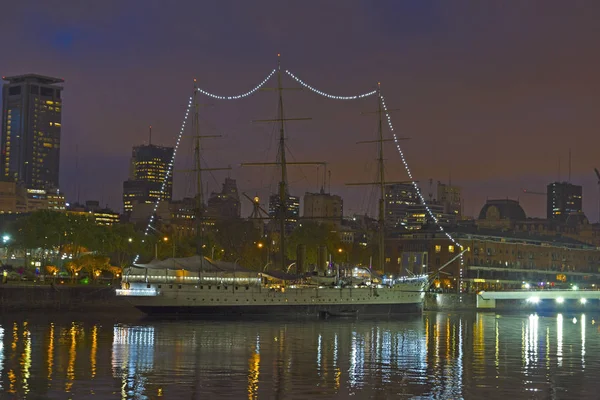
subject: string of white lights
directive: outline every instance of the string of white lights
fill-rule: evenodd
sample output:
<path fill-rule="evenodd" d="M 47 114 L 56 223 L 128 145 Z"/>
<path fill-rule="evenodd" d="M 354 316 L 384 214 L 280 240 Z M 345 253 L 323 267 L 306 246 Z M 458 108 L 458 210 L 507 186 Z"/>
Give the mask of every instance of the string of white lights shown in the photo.
<path fill-rule="evenodd" d="M 168 183 L 169 177 L 172 173 L 176 155 L 179 147 L 192 105 L 193 97 L 190 97 L 177 139 L 174 149 L 173 154 L 163 181 L 161 188 L 161 192 L 154 205 L 152 213 L 150 217 L 143 236 L 148 236 L 150 229 L 153 229 L 153 225 L 155 218 L 155 214 L 157 211 L 164 192 Z M 232 100 L 244 98 L 254 93 L 262 87 L 273 76 L 276 71 L 274 68 L 264 80 L 250 91 L 238 95 L 230 96 L 221 96 L 210 93 L 202 89 L 198 88 L 198 92 L 213 98 L 221 100 Z M 136 263 L 139 259 L 140 255 L 139 254 L 135 256 L 133 263 Z"/>
<path fill-rule="evenodd" d="M 382 104 L 387 120 L 388 125 L 391 132 L 393 136 L 394 142 L 409 178 L 416 191 L 416 192 L 429 215 L 439 227 L 442 232 L 456 245 L 462 248 L 462 246 L 447 232 L 443 228 L 440 223 L 438 219 L 429 207 L 426 202 L 417 184 L 414 180 L 412 173 L 409 167 L 404 154 L 400 146 L 399 140 L 394 130 L 389 112 L 388 112 L 384 97 L 380 94 L 381 98 Z"/>
<path fill-rule="evenodd" d="M 328 94 L 317 89 L 309 85 L 296 76 L 288 70 L 284 71 L 297 82 L 303 86 L 316 93 L 320 95 L 331 99 L 342 100 L 354 100 L 370 96 L 376 94 L 377 92 L 376 90 L 358 95 L 352 96 L 339 96 Z"/>
<path fill-rule="evenodd" d="M 177 151 L 179 147 L 187 122 L 190 110 L 192 106 L 193 97 L 190 96 L 184 117 L 178 134 L 177 139 L 171 159 L 169 163 L 168 168 L 162 183 L 161 190 L 159 196 L 155 202 L 153 210 L 143 236 L 147 236 L 153 224 L 156 212 L 159 206 L 160 201 L 162 200 L 162 196 L 167 186 L 169 177 L 172 173 L 173 168 Z M 139 259 L 140 255 L 139 254 L 135 256 L 133 263 L 136 263 Z"/>
<path fill-rule="evenodd" d="M 248 92 L 237 95 L 231 96 L 222 96 L 210 93 L 202 89 L 198 88 L 198 91 L 203 94 L 210 97 L 221 100 L 234 100 L 246 97 L 252 94 L 258 90 L 275 74 L 276 70 L 274 68 L 267 77 L 258 85 Z"/>
<path fill-rule="evenodd" d="M 400 156 L 406 171 L 416 192 L 430 217 L 431 217 L 439 228 L 451 242 L 459 248 L 461 252 L 460 258 L 459 279 L 459 288 L 462 288 L 463 279 L 464 259 L 462 252 L 464 247 L 448 233 L 439 222 L 438 219 L 428 206 L 417 184 L 414 180 L 413 176 L 400 145 L 398 138 L 394 130 L 389 112 L 388 111 L 383 95 L 380 92 L 381 101 L 387 120 L 388 125 L 391 132 L 398 152 Z M 462 303 L 462 298 L 460 300 Z"/>

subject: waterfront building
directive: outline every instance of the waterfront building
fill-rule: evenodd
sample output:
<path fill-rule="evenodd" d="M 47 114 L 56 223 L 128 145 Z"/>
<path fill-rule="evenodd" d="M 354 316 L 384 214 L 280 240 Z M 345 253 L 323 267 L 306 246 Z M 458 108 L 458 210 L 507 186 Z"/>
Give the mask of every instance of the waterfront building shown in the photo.
<path fill-rule="evenodd" d="M 445 229 L 466 251 L 461 258 L 457 257 L 461 251 L 460 247 L 449 239 L 445 233 L 430 229 L 404 234 L 398 234 L 386 240 L 386 269 L 400 274 L 415 273 L 426 271 L 433 276 L 438 276 L 437 284 L 443 289 L 464 290 L 519 288 L 525 283 L 531 286 L 548 287 L 571 285 L 588 286 L 600 284 L 600 249 L 596 243 L 600 235 L 600 229 L 589 224 L 584 220 L 571 220 L 572 224 L 558 224 L 554 221 L 527 217 L 518 201 L 507 199 L 496 200 L 488 200 L 481 210 L 476 223 L 454 226 Z"/>
<path fill-rule="evenodd" d="M 2 137 L 1 142 L 0 169 L 3 179 L 16 182 L 28 188 L 40 190 L 59 188 L 60 147 L 62 115 L 62 104 L 61 93 L 64 87 L 56 85 L 65 81 L 61 79 L 32 74 L 3 77 L 4 83 L 2 91 Z"/>

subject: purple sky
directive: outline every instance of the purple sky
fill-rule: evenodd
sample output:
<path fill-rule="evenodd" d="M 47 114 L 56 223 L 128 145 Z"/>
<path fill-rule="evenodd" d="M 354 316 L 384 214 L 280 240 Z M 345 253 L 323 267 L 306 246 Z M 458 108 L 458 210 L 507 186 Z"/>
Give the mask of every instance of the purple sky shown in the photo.
<path fill-rule="evenodd" d="M 545 214 L 545 198 L 536 195 L 524 196 L 520 188 L 543 192 L 547 182 L 557 179 L 560 158 L 562 180 L 567 178 L 568 148 L 572 150 L 572 182 L 584 185 L 584 208 L 591 221 L 598 221 L 598 188 L 592 167 L 600 167 L 599 147 L 600 41 L 600 2 L 530 1 L 525 2 L 437 1 L 304 1 L 300 2 L 264 1 L 121 1 L 88 2 L 60 0 L 3 3 L 0 19 L 1 54 L 0 75 L 36 73 L 65 78 L 61 173 L 61 186 L 70 201 L 95 199 L 121 210 L 122 181 L 127 178 L 131 146 L 147 141 L 147 126 L 152 124 L 154 143 L 173 146 L 195 76 L 203 89 L 220 94 L 236 94 L 250 89 L 275 67 L 277 52 L 282 52 L 282 64 L 310 84 L 328 93 L 344 95 L 369 91 L 380 81 L 389 107 L 394 108 L 393 121 L 398 133 L 413 139 L 403 143 L 409 164 L 420 182 L 449 180 L 463 187 L 466 214 L 477 214 L 487 198 L 520 198 L 528 216 Z M 287 117 L 312 117 L 313 121 L 288 123 L 290 159 L 329 162 L 332 173 L 332 192 L 343 195 L 347 213 L 363 212 L 376 204 L 368 188 L 347 188 L 344 183 L 373 180 L 375 147 L 354 142 L 372 139 L 376 131 L 376 119 L 359 114 L 376 108 L 374 97 L 352 102 L 333 101 L 305 91 L 285 93 Z M 254 119 L 274 118 L 277 104 L 274 93 L 260 92 L 247 99 L 227 102 L 201 99 L 213 105 L 202 109 L 203 132 L 224 136 L 206 143 L 205 163 L 210 167 L 231 165 L 240 190 L 263 197 L 277 184 L 271 169 L 239 169 L 240 162 L 271 161 L 275 158 L 274 127 L 250 123 Z M 317 170 L 309 167 L 290 171 L 291 194 L 317 189 Z M 398 155 L 391 145 L 386 151 L 388 177 L 392 180 L 407 179 Z M 191 176 L 176 171 L 175 196 L 192 195 Z M 185 170 L 191 161 L 190 140 L 185 140 L 175 170 Z M 206 180 L 210 190 L 218 190 L 226 173 L 216 172 Z"/>

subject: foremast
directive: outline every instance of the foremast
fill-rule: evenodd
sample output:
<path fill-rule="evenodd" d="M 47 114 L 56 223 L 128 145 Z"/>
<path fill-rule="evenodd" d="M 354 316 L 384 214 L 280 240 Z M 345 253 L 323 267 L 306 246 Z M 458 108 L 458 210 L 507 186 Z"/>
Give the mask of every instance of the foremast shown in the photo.
<path fill-rule="evenodd" d="M 196 254 L 203 257 L 205 245 L 204 240 L 204 200 L 202 178 L 202 171 L 230 170 L 230 167 L 222 168 L 202 168 L 201 163 L 201 139 L 206 138 L 214 138 L 221 137 L 221 135 L 201 135 L 199 124 L 199 111 L 198 94 L 199 92 L 196 79 L 194 79 L 194 89 L 193 93 L 194 109 L 194 116 L 192 122 L 192 127 L 194 142 L 194 167 L 191 172 L 195 172 L 196 184 L 195 209 L 196 207 L 195 219 L 196 241 Z"/>

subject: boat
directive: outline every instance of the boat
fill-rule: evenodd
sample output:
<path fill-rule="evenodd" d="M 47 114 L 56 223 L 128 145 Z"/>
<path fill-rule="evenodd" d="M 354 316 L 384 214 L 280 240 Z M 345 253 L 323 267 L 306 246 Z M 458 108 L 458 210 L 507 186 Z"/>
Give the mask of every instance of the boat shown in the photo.
<path fill-rule="evenodd" d="M 152 261 L 145 264 L 135 264 L 124 272 L 121 289 L 117 289 L 117 295 L 127 297 L 132 304 L 146 314 L 165 316 L 252 316 L 275 317 L 284 316 L 365 318 L 374 317 L 386 317 L 410 313 L 421 313 L 427 276 L 394 277 L 376 274 L 371 267 L 353 267 L 346 270 L 333 272 L 329 265 L 319 265 L 316 271 L 300 271 L 296 274 L 285 273 L 284 235 L 280 235 L 281 271 L 259 272 L 247 269 L 235 263 L 214 260 L 203 255 L 200 234 L 196 256 Z M 286 232 L 286 201 L 288 194 L 286 171 L 284 122 L 280 65 L 278 71 L 279 115 L 274 121 L 280 122 L 279 152 L 277 163 L 269 163 L 281 168 L 281 180 L 279 184 L 279 232 Z M 379 139 L 374 141 L 379 144 L 379 181 L 373 183 L 381 188 L 381 196 L 379 203 L 379 271 L 384 271 L 384 207 L 383 141 L 382 126 L 382 99 L 379 95 Z M 197 219 L 197 233 L 201 233 L 199 213 Z M 198 141 L 201 136 L 196 131 L 196 137 Z M 202 188 L 199 176 L 198 188 Z M 197 154 L 200 147 L 197 143 Z M 201 214 L 201 203 L 198 209 Z"/>

